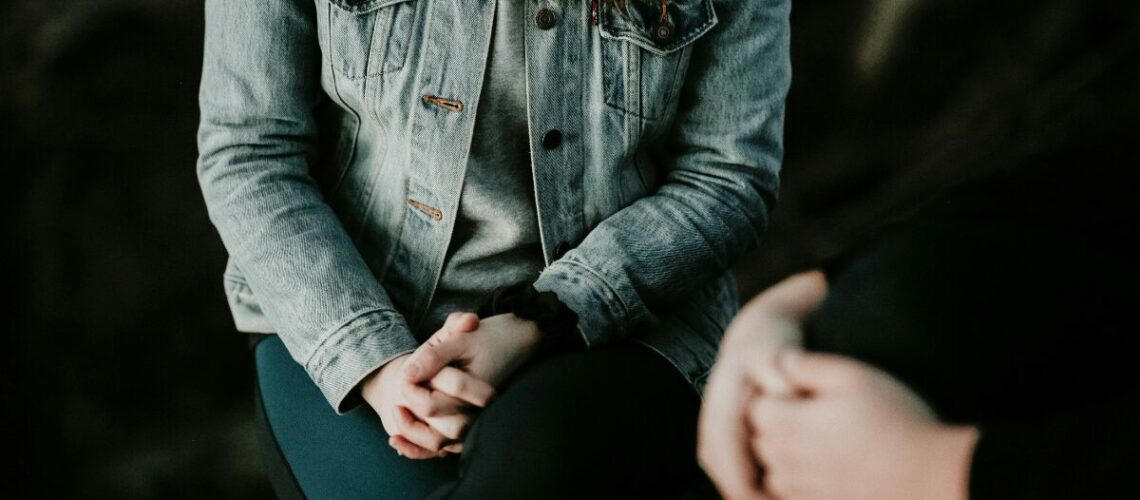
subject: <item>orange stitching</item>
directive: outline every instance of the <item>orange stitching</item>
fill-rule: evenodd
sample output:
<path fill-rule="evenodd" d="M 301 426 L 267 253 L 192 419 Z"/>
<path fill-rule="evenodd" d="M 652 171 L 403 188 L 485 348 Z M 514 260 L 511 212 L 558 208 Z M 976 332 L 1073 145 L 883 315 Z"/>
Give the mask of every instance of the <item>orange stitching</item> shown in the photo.
<path fill-rule="evenodd" d="M 409 198 L 405 201 L 413 207 L 433 218 L 434 220 L 439 221 L 443 219 L 443 214 L 440 210 L 417 201 Z"/>
<path fill-rule="evenodd" d="M 661 11 L 662 9 L 661 16 L 659 22 L 659 23 L 663 23 L 666 21 L 667 17 L 667 0 L 662 0 L 661 5 Z"/>
<path fill-rule="evenodd" d="M 423 103 L 435 105 L 452 112 L 463 112 L 464 106 L 461 101 L 443 98 L 434 96 L 424 95 L 421 99 Z"/>

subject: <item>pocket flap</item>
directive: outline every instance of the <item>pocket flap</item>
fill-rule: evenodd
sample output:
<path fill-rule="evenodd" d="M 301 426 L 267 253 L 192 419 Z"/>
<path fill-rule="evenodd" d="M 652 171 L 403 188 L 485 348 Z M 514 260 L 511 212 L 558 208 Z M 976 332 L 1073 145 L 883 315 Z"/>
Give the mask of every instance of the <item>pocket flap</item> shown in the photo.
<path fill-rule="evenodd" d="M 362 14 L 369 13 L 381 8 L 411 0 L 329 0 L 330 3 L 344 11 L 356 14 Z"/>
<path fill-rule="evenodd" d="M 597 0 L 599 4 L 599 25 L 601 36 L 608 39 L 628 41 L 658 55 L 664 55 L 675 51 L 689 44 L 710 30 L 717 22 L 712 0 Z"/>

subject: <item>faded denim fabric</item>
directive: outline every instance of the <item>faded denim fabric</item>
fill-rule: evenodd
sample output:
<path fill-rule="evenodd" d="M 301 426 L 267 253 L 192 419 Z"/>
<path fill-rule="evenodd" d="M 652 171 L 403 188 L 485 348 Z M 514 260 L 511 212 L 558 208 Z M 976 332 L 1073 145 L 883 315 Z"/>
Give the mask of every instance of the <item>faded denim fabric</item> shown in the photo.
<path fill-rule="evenodd" d="M 354 386 L 377 366 L 418 346 L 417 340 L 440 326 L 425 320 L 452 232 L 482 86 L 494 13 L 493 0 L 207 0 L 204 69 L 201 83 L 198 175 L 210 216 L 230 255 L 225 274 L 226 291 L 238 330 L 276 332 L 339 413 L 360 402 Z M 580 331 L 591 347 L 632 335 L 667 357 L 699 390 L 713 361 L 722 332 L 739 306 L 729 266 L 759 243 L 778 190 L 785 94 L 790 83 L 788 0 L 669 0 L 665 6 L 627 0 L 627 13 L 605 0 L 525 0 L 526 81 L 532 169 L 545 267 L 535 287 L 554 292 L 580 315 Z M 549 141 L 550 130 L 560 131 L 561 141 Z"/>
<path fill-rule="evenodd" d="M 526 82 L 520 76 L 526 69 L 524 17 L 527 8 L 520 2 L 503 1 L 496 4 L 488 60 L 469 152 L 455 225 L 452 231 L 447 256 L 425 322 L 443 323 L 450 312 L 476 310 L 487 298 L 488 290 L 536 279 L 546 265 L 542 248 L 531 171 Z"/>

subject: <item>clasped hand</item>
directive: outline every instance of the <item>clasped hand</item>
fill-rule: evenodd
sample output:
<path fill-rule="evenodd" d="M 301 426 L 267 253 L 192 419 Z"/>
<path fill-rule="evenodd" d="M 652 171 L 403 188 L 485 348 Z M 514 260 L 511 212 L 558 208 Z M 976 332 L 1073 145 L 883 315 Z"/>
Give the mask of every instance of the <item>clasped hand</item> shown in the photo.
<path fill-rule="evenodd" d="M 797 275 L 770 289 L 745 306 L 727 330 L 719 358 L 708 382 L 699 427 L 699 461 L 726 499 L 964 499 L 969 460 L 977 433 L 973 428 L 940 423 L 929 406 L 903 384 L 881 370 L 851 358 L 802 351 L 802 325 L 809 314 L 818 309 L 828 289 L 821 272 Z"/>
<path fill-rule="evenodd" d="M 539 335 L 537 325 L 508 313 L 480 319 L 474 313 L 452 313 L 441 328 L 414 352 L 394 359 L 368 377 L 362 385 L 362 395 L 379 416 L 385 430 L 389 435 L 389 443 L 400 455 L 414 459 L 437 458 L 462 451 L 462 439 L 478 412 L 493 399 L 496 387 L 533 354 Z"/>

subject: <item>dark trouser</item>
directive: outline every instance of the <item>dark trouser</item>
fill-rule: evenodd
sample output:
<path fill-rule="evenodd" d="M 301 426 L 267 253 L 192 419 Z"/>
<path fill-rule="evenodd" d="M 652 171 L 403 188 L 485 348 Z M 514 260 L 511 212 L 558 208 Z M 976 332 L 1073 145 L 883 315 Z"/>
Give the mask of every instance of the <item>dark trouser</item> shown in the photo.
<path fill-rule="evenodd" d="M 685 379 L 662 357 L 643 346 L 631 343 L 590 351 L 561 354 L 523 367 L 478 418 L 466 437 L 461 457 L 420 461 L 399 457 L 387 444 L 388 437 L 375 413 L 366 404 L 338 417 L 300 366 L 291 358 L 278 337 L 268 336 L 254 347 L 262 428 L 274 488 L 283 498 L 390 499 L 420 498 L 487 499 L 630 498 L 677 498 L 708 487 L 695 462 L 695 429 L 700 399 Z"/>

